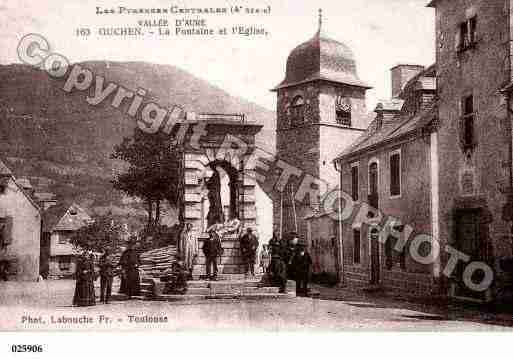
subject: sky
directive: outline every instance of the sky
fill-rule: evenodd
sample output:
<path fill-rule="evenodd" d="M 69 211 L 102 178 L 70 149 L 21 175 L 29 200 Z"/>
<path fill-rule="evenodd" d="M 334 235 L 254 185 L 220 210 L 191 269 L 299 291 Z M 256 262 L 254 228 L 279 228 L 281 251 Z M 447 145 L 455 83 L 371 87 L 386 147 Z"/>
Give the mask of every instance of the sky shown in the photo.
<path fill-rule="evenodd" d="M 435 59 L 434 10 L 426 7 L 428 0 L 327 0 L 305 1 L 265 0 L 196 0 L 186 1 L 140 0 L 93 1 L 75 0 L 59 1 L 0 0 L 0 64 L 19 63 L 16 53 L 17 43 L 24 34 L 39 33 L 48 40 L 53 51 L 64 55 L 72 62 L 89 60 L 140 61 L 174 65 L 212 83 L 228 92 L 274 110 L 276 105 L 275 93 L 268 91 L 284 78 L 287 56 L 293 48 L 311 38 L 317 32 L 319 7 L 323 12 L 323 30 L 328 36 L 349 46 L 354 51 L 360 78 L 374 87 L 367 93 L 369 110 L 373 110 L 377 100 L 390 98 L 390 68 L 399 63 L 431 65 Z M 269 35 L 264 37 L 228 36 L 203 37 L 197 36 L 133 39 L 122 37 L 101 37 L 95 32 L 101 27 L 136 26 L 136 21 L 162 17 L 143 15 L 96 15 L 96 7 L 169 7 L 173 5 L 188 7 L 229 7 L 234 5 L 258 8 L 270 6 L 271 15 L 187 16 L 168 15 L 163 17 L 172 22 L 173 30 L 175 20 L 183 18 L 205 18 L 208 27 L 243 25 L 267 28 Z M 76 28 L 89 27 L 94 32 L 90 37 L 82 38 L 74 35 Z"/>

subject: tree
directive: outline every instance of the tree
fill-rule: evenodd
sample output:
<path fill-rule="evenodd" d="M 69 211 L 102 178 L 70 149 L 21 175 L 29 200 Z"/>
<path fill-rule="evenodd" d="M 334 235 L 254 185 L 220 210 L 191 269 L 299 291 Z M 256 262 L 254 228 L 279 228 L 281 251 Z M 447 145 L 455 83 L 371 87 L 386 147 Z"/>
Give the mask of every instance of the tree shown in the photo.
<path fill-rule="evenodd" d="M 142 131 L 136 128 L 132 136 L 124 138 L 121 144 L 115 146 L 112 158 L 125 161 L 128 165 L 126 172 L 118 174 L 112 182 L 115 189 L 121 190 L 130 196 L 141 198 L 146 202 L 148 214 L 148 225 L 160 224 L 160 208 L 163 200 L 167 200 L 174 207 L 178 201 L 179 175 L 179 166 L 180 156 L 173 144 L 173 138 L 162 132 L 151 134 Z"/>
<path fill-rule="evenodd" d="M 96 252 L 102 252 L 106 249 L 113 251 L 119 248 L 123 241 L 122 234 L 122 226 L 115 222 L 111 214 L 96 217 L 90 224 L 80 228 L 71 238 L 70 243 L 75 246 L 86 250 L 92 250 Z"/>

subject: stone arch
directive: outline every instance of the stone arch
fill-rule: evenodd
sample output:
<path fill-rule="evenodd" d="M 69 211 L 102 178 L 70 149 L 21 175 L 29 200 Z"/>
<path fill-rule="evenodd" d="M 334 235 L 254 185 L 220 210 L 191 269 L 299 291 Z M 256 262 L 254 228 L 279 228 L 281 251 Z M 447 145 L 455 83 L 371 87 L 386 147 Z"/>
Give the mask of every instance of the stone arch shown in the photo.
<path fill-rule="evenodd" d="M 206 178 L 203 179 L 204 185 L 202 200 L 201 220 L 203 229 L 215 223 L 221 223 L 229 219 L 236 218 L 240 219 L 240 205 L 239 201 L 240 181 L 240 177 L 239 170 L 232 164 L 225 160 L 215 160 L 206 164 Z M 214 188 L 209 188 L 209 183 L 216 172 L 219 174 L 219 193 L 214 195 L 208 192 L 218 190 Z M 212 207 L 211 199 L 216 196 L 220 202 L 220 209 L 215 205 Z M 217 209 L 222 211 L 222 216 L 216 216 L 210 212 Z M 214 182 L 210 186 L 215 186 Z"/>

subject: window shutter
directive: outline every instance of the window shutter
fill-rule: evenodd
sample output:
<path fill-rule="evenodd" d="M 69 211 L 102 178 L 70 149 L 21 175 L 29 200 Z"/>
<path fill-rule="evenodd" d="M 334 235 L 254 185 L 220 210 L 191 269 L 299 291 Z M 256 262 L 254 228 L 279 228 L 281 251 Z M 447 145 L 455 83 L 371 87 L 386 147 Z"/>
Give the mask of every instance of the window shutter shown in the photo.
<path fill-rule="evenodd" d="M 12 235 L 13 218 L 11 217 L 5 217 L 5 220 L 3 228 L 3 239 L 4 245 L 8 245 L 12 243 L 13 240 Z"/>
<path fill-rule="evenodd" d="M 400 195 L 401 191 L 400 184 L 400 154 L 394 154 L 390 156 L 390 193 L 392 196 L 396 195 Z"/>
<path fill-rule="evenodd" d="M 358 171 L 358 167 L 357 166 L 353 166 L 351 169 L 352 181 L 352 199 L 355 201 L 357 201 L 359 196 L 358 197 L 359 191 Z"/>

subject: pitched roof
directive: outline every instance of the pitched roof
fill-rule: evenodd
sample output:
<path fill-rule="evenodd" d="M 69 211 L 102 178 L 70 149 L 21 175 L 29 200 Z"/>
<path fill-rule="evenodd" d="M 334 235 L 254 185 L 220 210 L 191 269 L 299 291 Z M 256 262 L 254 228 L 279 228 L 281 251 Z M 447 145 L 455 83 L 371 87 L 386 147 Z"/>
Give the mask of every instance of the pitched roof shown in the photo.
<path fill-rule="evenodd" d="M 43 232 L 62 231 L 75 231 L 88 224 L 92 219 L 87 213 L 87 212 L 74 203 L 70 205 L 66 204 L 59 204 L 48 209 L 43 213 Z"/>
<path fill-rule="evenodd" d="M 35 208 L 40 212 L 40 208 L 35 199 L 31 197 L 17 181 L 12 172 L 5 164 L 1 159 L 0 162 L 0 178 L 7 179 L 12 179 L 14 183 L 20 190 L 34 207 Z"/>
<path fill-rule="evenodd" d="M 10 169 L 6 166 L 2 160 L 0 160 L 0 176 L 12 176 L 13 174 Z"/>
<path fill-rule="evenodd" d="M 67 204 L 59 203 L 51 207 L 44 211 L 42 215 L 43 227 L 43 232 L 51 232 L 60 219 L 63 217 L 69 207 Z"/>
<path fill-rule="evenodd" d="M 370 150 L 379 145 L 399 139 L 404 136 L 412 133 L 417 130 L 422 128 L 431 123 L 438 114 L 436 102 L 429 109 L 415 116 L 411 116 L 407 114 L 403 114 L 397 115 L 394 121 L 387 121 L 381 128 L 377 129 L 376 120 L 371 124 L 366 132 L 361 136 L 348 148 L 338 156 L 336 157 L 335 161 L 343 160 L 344 158 L 363 152 Z"/>

